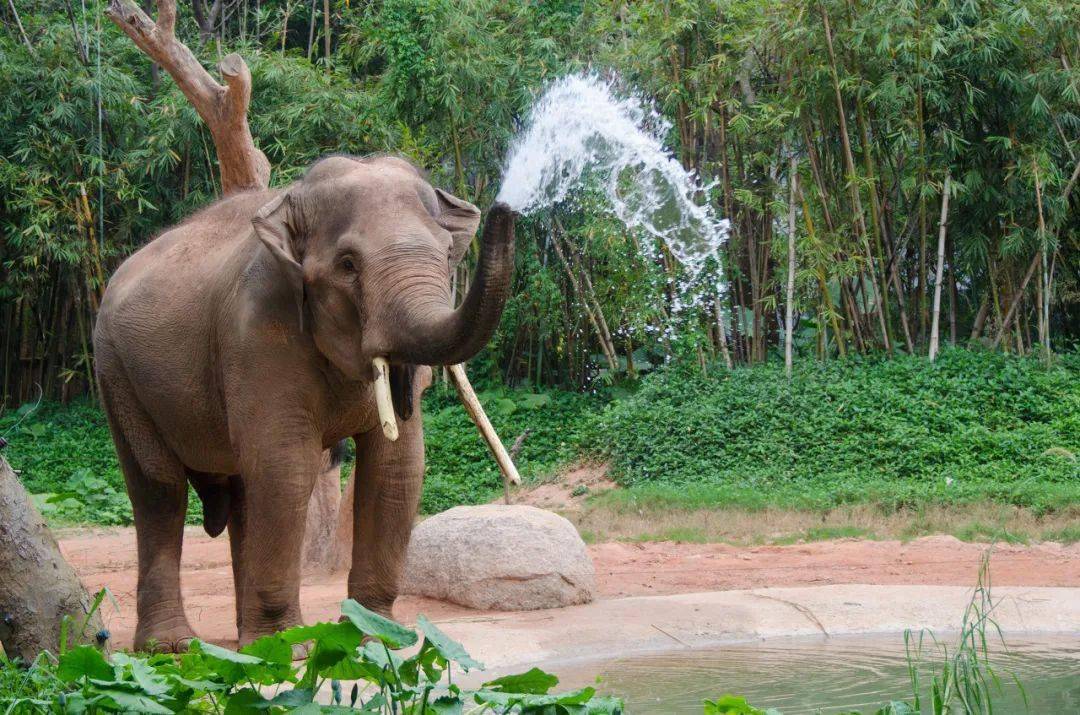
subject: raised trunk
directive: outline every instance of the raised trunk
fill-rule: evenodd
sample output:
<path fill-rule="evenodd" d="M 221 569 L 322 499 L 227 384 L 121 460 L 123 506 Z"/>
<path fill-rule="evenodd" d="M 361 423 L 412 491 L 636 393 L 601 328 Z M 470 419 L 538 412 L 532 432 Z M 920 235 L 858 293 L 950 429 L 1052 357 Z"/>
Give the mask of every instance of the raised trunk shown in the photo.
<path fill-rule="evenodd" d="M 450 365 L 464 362 L 477 353 L 488 341 L 498 325 L 509 292 L 514 260 L 514 213 L 506 204 L 497 203 L 490 210 L 486 220 L 479 259 L 472 284 L 461 306 L 455 310 L 448 306 L 428 316 L 413 315 L 402 319 L 401 333 L 395 337 L 396 346 L 388 356 L 391 361 L 425 365 Z"/>

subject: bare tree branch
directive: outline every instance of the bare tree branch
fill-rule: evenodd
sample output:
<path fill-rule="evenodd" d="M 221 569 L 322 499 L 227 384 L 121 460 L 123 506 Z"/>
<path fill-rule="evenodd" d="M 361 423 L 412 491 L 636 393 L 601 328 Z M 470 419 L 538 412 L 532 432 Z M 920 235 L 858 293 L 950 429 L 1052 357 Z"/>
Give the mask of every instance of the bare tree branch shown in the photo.
<path fill-rule="evenodd" d="M 132 40 L 140 49 L 169 73 L 209 128 L 217 151 L 223 193 L 227 195 L 249 190 L 264 189 L 269 184 L 270 166 L 264 154 L 255 146 L 247 121 L 251 90 L 251 75 L 246 63 L 237 53 L 226 55 L 219 66 L 226 86 L 215 81 L 200 63 L 188 47 L 175 37 L 176 0 L 157 0 L 158 18 L 156 24 L 131 0 L 110 0 L 106 13 Z"/>

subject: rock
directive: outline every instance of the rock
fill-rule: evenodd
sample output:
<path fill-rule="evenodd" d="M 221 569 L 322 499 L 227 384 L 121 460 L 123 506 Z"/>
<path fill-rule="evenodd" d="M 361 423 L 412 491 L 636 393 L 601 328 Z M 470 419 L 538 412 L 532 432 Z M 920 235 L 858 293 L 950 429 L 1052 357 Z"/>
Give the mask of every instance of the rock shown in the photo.
<path fill-rule="evenodd" d="M 571 523 L 557 514 L 526 505 L 458 506 L 425 520 L 413 530 L 403 578 L 402 592 L 444 600 L 468 607 L 489 610 L 529 610 L 567 606 L 591 602 L 595 588 L 594 568 L 583 541 Z"/>

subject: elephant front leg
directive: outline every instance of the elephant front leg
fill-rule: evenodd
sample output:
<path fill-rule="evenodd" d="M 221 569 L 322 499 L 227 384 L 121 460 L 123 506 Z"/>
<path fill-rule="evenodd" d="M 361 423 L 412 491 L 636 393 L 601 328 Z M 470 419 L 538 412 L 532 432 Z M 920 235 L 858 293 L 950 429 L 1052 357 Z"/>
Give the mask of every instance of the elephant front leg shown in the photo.
<path fill-rule="evenodd" d="M 299 596 L 301 576 L 301 555 L 310 495 L 321 464 L 322 448 L 317 439 L 297 441 L 294 437 L 251 450 L 244 461 L 251 466 L 243 476 L 242 534 L 237 539 L 242 565 L 233 572 L 242 583 L 237 585 L 237 604 L 239 643 L 245 645 L 261 637 L 302 623 Z"/>
<path fill-rule="evenodd" d="M 355 438 L 357 455 L 355 473 L 352 563 L 348 581 L 348 595 L 370 609 L 389 618 L 398 592 L 407 549 L 420 498 L 424 471 L 424 446 L 420 410 L 416 409 L 408 421 L 399 422 L 399 439 L 391 443 L 378 427 Z M 419 393 L 413 403 L 419 407 Z"/>

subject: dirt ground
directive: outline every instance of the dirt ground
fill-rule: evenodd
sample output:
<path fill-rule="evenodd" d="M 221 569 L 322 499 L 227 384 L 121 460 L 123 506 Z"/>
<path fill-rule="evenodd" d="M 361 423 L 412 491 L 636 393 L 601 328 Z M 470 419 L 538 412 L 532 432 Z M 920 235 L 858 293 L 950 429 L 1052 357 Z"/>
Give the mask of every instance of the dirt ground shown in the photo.
<path fill-rule="evenodd" d="M 738 547 L 729 545 L 664 542 L 638 543 L 604 543 L 588 546 L 595 565 L 599 599 L 755 588 L 845 584 L 973 586 L 987 545 L 963 542 L 951 536 L 931 536 L 908 542 L 847 539 L 781 546 Z M 134 529 L 128 528 L 71 531 L 61 535 L 61 548 L 91 591 L 108 586 L 117 603 L 107 607 L 106 619 L 117 647 L 130 646 L 135 624 L 136 558 Z M 227 538 L 210 539 L 196 526 L 186 531 L 182 579 L 188 617 L 200 638 L 235 647 L 233 589 Z M 991 572 L 994 586 L 1055 586 L 1080 587 L 1080 543 L 1067 546 L 1045 543 L 1028 546 L 1000 544 L 992 547 Z M 336 618 L 338 605 L 346 595 L 345 574 L 306 576 L 302 592 L 302 606 L 307 622 Z M 395 608 L 395 618 L 411 623 L 420 611 L 439 621 L 483 619 L 491 615 L 418 597 L 402 597 Z"/>

